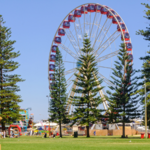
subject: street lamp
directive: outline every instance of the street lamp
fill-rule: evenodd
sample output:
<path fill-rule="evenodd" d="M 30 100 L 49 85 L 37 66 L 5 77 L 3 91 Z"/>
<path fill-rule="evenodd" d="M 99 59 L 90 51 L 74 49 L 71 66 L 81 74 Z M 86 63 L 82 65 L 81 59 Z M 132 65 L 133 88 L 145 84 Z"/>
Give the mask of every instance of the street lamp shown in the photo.
<path fill-rule="evenodd" d="M 147 108 L 146 95 L 146 77 L 144 77 L 145 81 L 145 85 L 144 83 L 145 87 L 145 137 L 147 140 Z"/>

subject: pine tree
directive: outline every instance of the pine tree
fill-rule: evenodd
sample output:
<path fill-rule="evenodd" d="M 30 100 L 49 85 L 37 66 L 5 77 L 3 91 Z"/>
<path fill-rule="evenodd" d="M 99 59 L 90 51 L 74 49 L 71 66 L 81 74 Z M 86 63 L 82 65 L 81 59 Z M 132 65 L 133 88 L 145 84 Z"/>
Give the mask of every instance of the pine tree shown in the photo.
<path fill-rule="evenodd" d="M 98 73 L 98 69 L 96 68 L 97 62 L 95 61 L 95 57 L 93 54 L 93 50 L 91 47 L 90 41 L 87 37 L 87 34 L 83 42 L 84 49 L 81 49 L 81 55 L 78 60 L 78 66 L 80 66 L 75 69 L 77 69 L 79 73 L 75 73 L 76 79 L 78 80 L 74 80 L 74 85 L 76 85 L 76 90 L 74 87 L 72 90 L 76 95 L 70 97 L 70 102 L 71 100 L 73 105 L 75 109 L 75 110 L 72 117 L 71 116 L 72 124 L 72 125 L 76 123 L 80 124 L 81 125 L 86 125 L 87 133 L 87 137 L 90 137 L 89 131 L 89 127 L 90 123 L 94 123 L 100 120 L 102 110 L 97 109 L 98 106 L 102 103 L 102 99 L 97 95 L 100 90 L 102 90 L 102 87 L 98 86 L 102 84 L 102 80 L 99 80 Z"/>
<path fill-rule="evenodd" d="M 20 91 L 19 86 L 18 88 L 17 83 L 23 81 L 20 77 L 20 75 L 14 74 L 11 73 L 19 67 L 19 63 L 14 61 L 13 59 L 18 57 L 19 56 L 20 56 L 19 50 L 18 52 L 14 52 L 14 50 L 13 43 L 14 45 L 15 41 L 10 40 L 11 34 L 11 29 L 4 26 L 5 22 L 3 20 L 2 15 L 0 15 L 0 115 L 2 118 L 1 123 L 3 132 L 5 129 L 5 125 L 6 123 L 11 124 L 12 122 L 20 118 L 19 112 L 20 108 L 18 104 L 20 102 L 22 102 L 19 95 L 16 94 L 16 92 Z"/>
<path fill-rule="evenodd" d="M 109 101 L 109 111 L 107 112 L 109 115 L 109 122 L 112 123 L 116 123 L 121 122 L 123 125 L 123 130 L 122 137 L 125 137 L 125 123 L 129 123 L 133 120 L 131 119 L 138 117 L 140 114 L 138 108 L 139 108 L 138 104 L 139 100 L 138 98 L 139 96 L 136 92 L 138 88 L 137 83 L 137 77 L 135 77 L 136 70 L 135 70 L 131 67 L 133 66 L 131 62 L 132 61 L 131 57 L 127 54 L 124 44 L 121 44 L 121 48 L 119 53 L 118 56 L 118 61 L 115 61 L 115 67 L 113 70 L 113 76 L 111 76 L 112 80 L 110 81 L 115 85 L 113 86 L 109 86 L 110 90 L 108 91 L 107 92 L 108 96 L 107 100 Z"/>
<path fill-rule="evenodd" d="M 142 67 L 141 71 L 142 75 L 139 77 L 141 80 L 140 84 L 138 84 L 142 86 L 141 87 L 139 91 L 138 91 L 141 96 L 141 103 L 143 106 L 145 103 L 145 83 L 146 85 L 146 89 L 147 93 L 146 91 L 147 96 L 146 97 L 147 101 L 147 105 L 146 107 L 150 105 L 150 49 L 148 52 L 147 50 L 147 55 L 145 57 L 141 57 L 140 60 L 144 61 Z M 148 27 L 146 27 L 146 30 L 140 30 L 136 33 L 139 35 L 142 35 L 143 36 L 145 40 L 150 41 L 150 23 Z M 149 20 L 150 20 L 150 5 L 145 3 L 143 4 L 148 10 L 145 11 L 146 16 L 144 17 Z M 149 120 L 150 120 L 150 112 L 149 110 L 147 113 L 147 120 Z M 150 121 L 149 121 L 148 121 L 147 124 L 150 128 Z M 143 114 L 146 112 L 143 110 Z M 144 108 L 142 109 L 146 109 L 144 107 L 146 106 L 142 107 Z M 150 42 L 149 45 L 147 46 L 150 46 Z"/>
<path fill-rule="evenodd" d="M 61 126 L 62 123 L 66 123 L 67 122 L 66 111 L 66 97 L 67 99 L 66 92 L 66 80 L 64 74 L 64 66 L 61 53 L 59 49 L 57 47 L 56 53 L 55 66 L 54 75 L 54 79 L 52 81 L 50 94 L 51 98 L 50 106 L 49 110 L 50 114 L 50 120 L 54 122 L 59 123 L 60 133 L 60 137 L 62 137 L 62 133 Z"/>

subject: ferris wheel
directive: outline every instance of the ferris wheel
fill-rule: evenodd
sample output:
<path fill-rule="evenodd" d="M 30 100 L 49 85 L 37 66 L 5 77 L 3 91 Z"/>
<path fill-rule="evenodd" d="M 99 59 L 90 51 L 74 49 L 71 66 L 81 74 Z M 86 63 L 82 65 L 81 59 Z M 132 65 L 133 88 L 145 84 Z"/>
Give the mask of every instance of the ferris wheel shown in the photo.
<path fill-rule="evenodd" d="M 95 3 L 87 3 L 77 7 L 68 13 L 62 21 L 59 26 L 55 34 L 51 45 L 48 63 L 48 69 L 49 89 L 51 90 L 52 85 L 52 81 L 54 77 L 55 62 L 56 52 L 57 46 L 62 54 L 65 67 L 65 75 L 67 83 L 67 88 L 68 98 L 71 96 L 75 96 L 75 94 L 72 90 L 72 88 L 79 88 L 75 86 L 72 80 L 77 80 L 73 73 L 79 74 L 76 69 L 78 67 L 78 58 L 81 54 L 81 50 L 83 47 L 83 43 L 84 35 L 87 34 L 91 42 L 91 47 L 94 49 L 93 54 L 95 55 L 98 66 L 99 76 L 104 81 L 103 85 L 99 85 L 99 87 L 104 86 L 107 88 L 108 85 L 113 85 L 109 80 L 112 73 L 112 69 L 114 68 L 114 62 L 117 58 L 119 51 L 121 43 L 124 43 L 126 47 L 125 47 L 128 53 L 130 60 L 133 60 L 133 56 L 131 39 L 126 25 L 123 20 L 116 11 L 111 8 L 107 6 Z M 109 107 L 106 100 L 104 97 L 105 93 L 105 89 L 99 91 L 99 95 L 103 98 L 103 106 L 106 111 Z M 70 114 L 74 109 L 69 100 L 68 101 L 67 110 Z M 80 96 L 84 96 L 83 94 Z"/>

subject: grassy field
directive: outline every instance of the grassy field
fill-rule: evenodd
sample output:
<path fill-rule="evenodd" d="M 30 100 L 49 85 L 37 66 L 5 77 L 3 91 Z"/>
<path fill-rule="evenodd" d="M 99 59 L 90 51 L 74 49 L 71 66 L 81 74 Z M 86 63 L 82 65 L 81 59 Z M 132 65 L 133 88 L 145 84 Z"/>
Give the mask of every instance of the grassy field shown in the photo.
<path fill-rule="evenodd" d="M 12 138 L 0 139 L 0 143 L 2 147 L 2 150 L 150 150 L 150 139 L 140 139 L 140 137 L 130 137 L 126 139 L 122 139 L 119 137 L 110 137 L 112 136 L 106 137 L 94 137 L 88 138 L 84 137 L 72 138 L 74 137 L 69 137 L 57 138 L 59 137 L 54 138 L 50 138 L 34 137 L 23 137 L 23 136 L 19 138 Z"/>

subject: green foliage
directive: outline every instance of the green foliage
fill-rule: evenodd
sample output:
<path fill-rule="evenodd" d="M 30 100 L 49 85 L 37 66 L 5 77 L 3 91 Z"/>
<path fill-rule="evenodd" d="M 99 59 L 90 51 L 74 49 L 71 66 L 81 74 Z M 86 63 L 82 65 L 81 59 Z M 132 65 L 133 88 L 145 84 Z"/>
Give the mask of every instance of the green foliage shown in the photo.
<path fill-rule="evenodd" d="M 131 119 L 138 117 L 140 115 L 138 112 L 138 108 L 139 96 L 136 92 L 138 88 L 137 83 L 137 77 L 135 77 L 135 75 L 136 71 L 132 68 L 132 64 L 126 51 L 125 46 L 124 44 L 121 44 L 121 48 L 119 53 L 118 56 L 118 61 L 115 62 L 115 69 L 113 69 L 113 76 L 111 76 L 112 80 L 111 82 L 115 85 L 114 86 L 110 86 L 110 91 L 107 91 L 108 95 L 109 107 L 108 115 L 109 113 L 109 122 L 112 123 L 122 122 L 123 124 L 131 122 Z"/>
<path fill-rule="evenodd" d="M 141 81 L 139 84 L 141 86 L 139 90 L 138 91 L 139 95 L 140 93 L 141 99 L 141 104 L 143 104 L 144 106 L 145 100 L 145 84 L 146 86 L 146 92 L 147 106 L 149 109 L 150 101 L 150 49 L 148 52 L 147 50 L 147 55 L 144 57 L 142 57 L 139 59 L 143 61 L 143 63 L 141 71 L 141 76 L 138 78 L 142 80 Z M 150 23 L 149 26 L 144 30 L 140 30 L 136 33 L 139 35 L 142 35 L 143 36 L 145 40 L 150 41 Z M 144 10 L 146 16 L 144 16 L 149 22 L 150 20 L 150 5 L 148 4 L 142 3 L 142 5 L 144 5 L 146 9 L 145 12 Z M 148 109 L 147 114 L 147 119 L 150 120 L 150 112 Z M 148 120 L 148 124 L 150 128 L 150 124 Z M 145 108 L 143 106 L 143 113 Z M 150 43 L 147 45 L 150 46 Z"/>
<path fill-rule="evenodd" d="M 143 63 L 141 73 L 143 74 L 140 77 L 141 80 L 142 78 L 142 82 L 139 84 L 142 86 L 140 90 L 139 89 L 139 93 L 141 96 L 141 101 L 143 105 L 145 102 L 145 85 L 144 87 L 145 82 L 146 82 L 146 86 L 147 96 L 148 103 L 150 103 L 150 51 L 147 51 L 147 55 L 145 57 L 141 57 L 140 60 L 144 61 Z M 146 30 L 139 30 L 138 34 L 142 35 L 146 41 L 147 40 L 150 41 L 150 27 L 147 27 Z M 150 5 L 146 4 L 143 4 L 148 10 L 145 11 L 146 17 L 145 15 L 146 19 L 150 20 Z M 145 78 L 145 80 L 147 81 L 144 81 L 144 76 Z"/>
<path fill-rule="evenodd" d="M 49 111 L 50 115 L 50 120 L 54 122 L 59 123 L 61 126 L 61 123 L 66 123 L 68 121 L 66 116 L 66 97 L 67 99 L 66 92 L 66 80 L 64 74 L 64 66 L 61 53 L 57 47 L 56 54 L 55 68 L 54 73 L 54 79 L 52 80 L 51 89 L 51 95 L 50 93 L 51 99 Z"/>
<path fill-rule="evenodd" d="M 90 123 L 94 123 L 100 119 L 101 113 L 102 110 L 97 109 L 97 108 L 102 102 L 102 100 L 99 95 L 98 97 L 97 95 L 100 90 L 102 90 L 102 87 L 98 86 L 102 84 L 102 80 L 99 80 L 98 74 L 98 70 L 96 67 L 97 64 L 95 60 L 95 56 L 93 54 L 93 50 L 91 47 L 90 40 L 89 40 L 86 35 L 83 43 L 84 47 L 85 48 L 81 49 L 81 56 L 79 57 L 78 64 L 81 66 L 75 69 L 79 70 L 78 71 L 78 73 L 75 73 L 76 78 L 74 81 L 75 88 L 72 89 L 72 90 L 75 94 L 75 96 L 71 96 L 70 99 L 70 100 L 73 105 L 75 109 L 75 111 L 72 118 L 70 119 L 73 121 L 72 125 L 76 123 L 83 125 L 86 125 L 88 131 L 89 129 L 89 125 Z"/>
<path fill-rule="evenodd" d="M 147 27 L 146 26 L 146 30 L 140 30 L 136 33 L 139 35 L 140 35 L 144 36 L 144 39 L 150 41 L 150 27 Z M 143 16 L 147 19 L 150 20 L 150 5 L 148 4 L 143 3 L 141 4 L 145 6 L 147 10 L 144 11 L 146 16 Z M 150 26 L 150 24 L 148 25 Z M 149 51 L 148 53 L 150 53 Z"/>
<path fill-rule="evenodd" d="M 19 63 L 14 61 L 13 59 L 18 57 L 19 55 L 20 57 L 20 52 L 14 52 L 14 50 L 13 43 L 14 45 L 15 41 L 10 40 L 11 35 L 11 31 L 10 28 L 5 27 L 4 24 L 5 23 L 3 20 L 2 16 L 0 14 L 0 115 L 2 118 L 1 125 L 2 123 L 2 127 L 5 131 L 5 124 L 8 123 L 10 124 L 15 120 L 19 119 L 20 117 L 19 113 L 20 107 L 18 104 L 19 102 L 23 102 L 22 101 L 19 95 L 16 94 L 16 92 L 20 91 L 19 87 L 17 85 L 18 82 L 22 82 L 23 81 L 20 77 L 20 75 L 14 74 L 12 74 L 12 70 L 13 71 L 19 67 Z"/>

